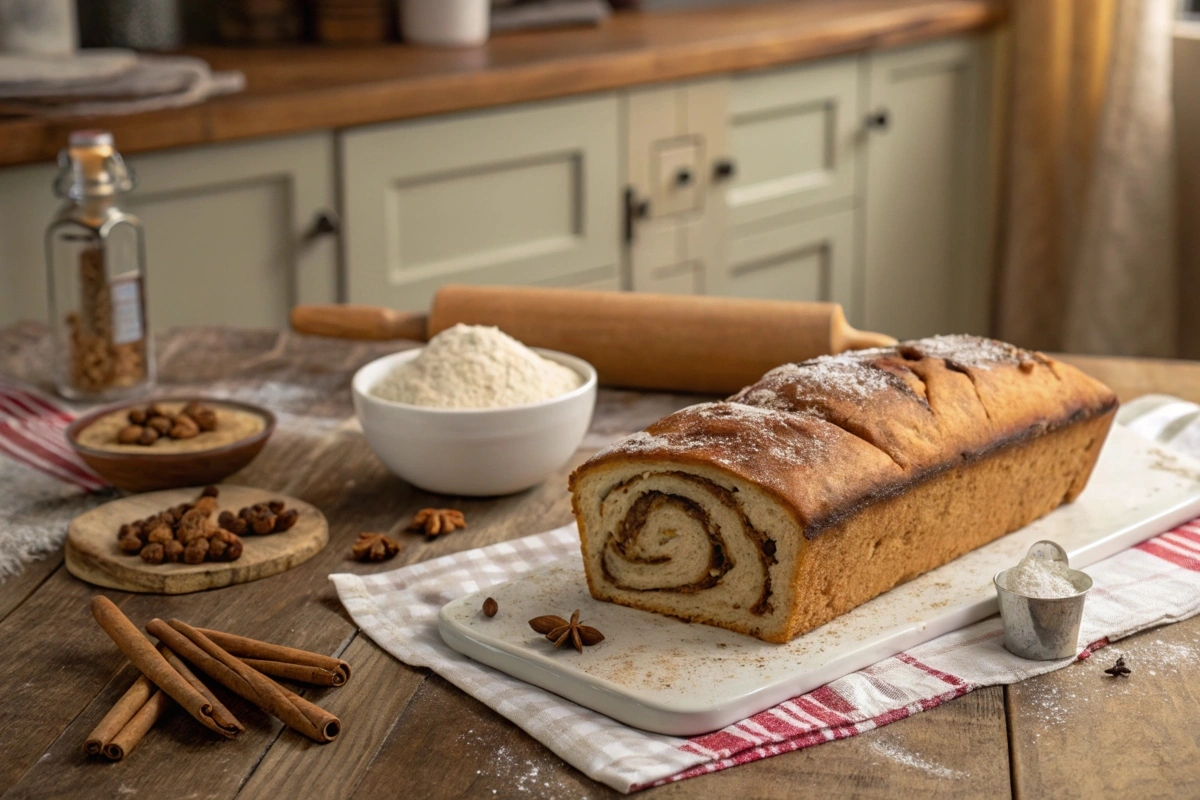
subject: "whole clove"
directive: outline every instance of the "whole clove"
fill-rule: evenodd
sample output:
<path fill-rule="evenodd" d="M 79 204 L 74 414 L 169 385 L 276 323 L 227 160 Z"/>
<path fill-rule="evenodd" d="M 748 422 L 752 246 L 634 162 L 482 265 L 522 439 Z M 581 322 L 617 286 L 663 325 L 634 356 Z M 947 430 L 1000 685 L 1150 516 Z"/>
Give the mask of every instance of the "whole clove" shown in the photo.
<path fill-rule="evenodd" d="M 1118 657 L 1113 667 L 1104 670 L 1105 673 L 1113 677 L 1117 677 L 1121 676 L 1126 677 L 1131 674 L 1131 670 L 1126 664 L 1123 655 Z"/>

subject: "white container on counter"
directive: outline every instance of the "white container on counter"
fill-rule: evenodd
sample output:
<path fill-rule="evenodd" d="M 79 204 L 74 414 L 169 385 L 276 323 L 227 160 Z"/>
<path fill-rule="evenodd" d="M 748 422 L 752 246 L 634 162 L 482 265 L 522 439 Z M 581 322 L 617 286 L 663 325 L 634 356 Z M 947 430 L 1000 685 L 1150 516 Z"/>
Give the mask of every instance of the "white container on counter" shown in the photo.
<path fill-rule="evenodd" d="M 490 0 L 400 0 L 401 33 L 405 41 L 412 43 L 445 46 L 468 46 L 481 44 L 487 40 L 489 35 Z"/>

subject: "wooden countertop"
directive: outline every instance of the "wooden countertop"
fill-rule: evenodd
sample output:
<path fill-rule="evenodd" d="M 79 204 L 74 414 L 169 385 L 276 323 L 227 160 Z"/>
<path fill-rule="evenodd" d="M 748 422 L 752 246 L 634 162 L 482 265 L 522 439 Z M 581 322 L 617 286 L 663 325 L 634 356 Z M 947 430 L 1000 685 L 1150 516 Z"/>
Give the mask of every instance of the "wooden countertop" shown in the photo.
<path fill-rule="evenodd" d="M 191 107 L 122 117 L 56 119 L 12 117 L 0 123 L 0 166 L 53 160 L 71 130 L 85 125 L 113 130 L 120 151 L 134 152 L 352 126 L 614 89 L 640 84 L 769 67 L 799 61 L 916 42 L 985 28 L 1003 18 L 1003 0 L 795 0 L 733 7 L 658 13 L 621 12 L 600 27 L 499 35 L 480 48 L 440 49 L 399 45 L 352 48 L 302 47 L 259 49 L 203 48 L 192 51 L 219 69 L 240 69 L 247 76 L 247 91 Z"/>
<path fill-rule="evenodd" d="M 330 522 L 330 543 L 322 552 L 281 576 L 191 595 L 161 596 L 105 591 L 138 625 L 157 615 L 339 655 L 354 665 L 354 680 L 339 690 L 307 690 L 306 696 L 339 715 L 345 728 L 335 743 L 317 746 L 225 692 L 219 692 L 248 730 L 235 741 L 219 741 L 184 714 L 169 714 L 123 763 L 105 766 L 83 756 L 82 741 L 135 675 L 87 611 L 98 590 L 67 574 L 60 550 L 0 583 L 0 640 L 5 646 L 0 682 L 7 723 L 0 727 L 0 793 L 7 797 L 94 797 L 326 798 L 402 796 L 428 798 L 580 797 L 617 800 L 622 796 L 582 775 L 507 720 L 429 671 L 406 666 L 358 633 L 326 578 L 331 571 L 371 574 L 552 528 L 571 519 L 565 478 L 572 465 L 530 491 L 499 499 L 453 499 L 470 520 L 470 527 L 430 542 L 400 532 L 405 549 L 390 563 L 363 564 L 346 560 L 350 546 L 361 530 L 397 531 L 417 509 L 439 501 L 387 473 L 361 438 L 337 427 L 351 412 L 348 384 L 357 366 L 396 347 L 391 343 L 357 343 L 264 331 L 190 328 L 159 337 L 161 389 L 181 394 L 193 389 L 262 397 L 268 389 L 274 409 L 295 415 L 237 482 L 296 495 L 323 508 Z M 989 686 L 874 731 L 639 793 L 644 800 L 813 797 L 916 798 L 1200 797 L 1200 674 L 1194 669 L 1200 616 L 1129 637 L 1086 661 L 1006 687 Z M 1069 360 L 1112 384 L 1124 400 L 1152 391 L 1200 399 L 1200 363 L 1073 357 Z M 607 437 L 633 430 L 697 398 L 693 396 L 602 390 L 592 431 Z M 0 331 L 0 374 L 46 383 L 44 327 L 27 323 Z M 1134 674 L 1117 682 L 1101 674 L 1120 652 L 1133 665 Z M 304 457 L 319 459 L 311 469 L 295 468 Z M 572 463 L 590 454 L 587 441 Z"/>

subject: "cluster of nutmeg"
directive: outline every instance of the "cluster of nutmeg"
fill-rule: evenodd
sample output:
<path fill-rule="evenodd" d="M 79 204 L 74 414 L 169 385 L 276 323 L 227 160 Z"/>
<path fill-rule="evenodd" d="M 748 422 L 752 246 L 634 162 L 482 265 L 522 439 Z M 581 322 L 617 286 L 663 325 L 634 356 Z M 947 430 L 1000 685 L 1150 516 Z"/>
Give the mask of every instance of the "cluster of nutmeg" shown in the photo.
<path fill-rule="evenodd" d="M 204 432 L 215 431 L 218 423 L 216 412 L 210 407 L 197 402 L 190 402 L 176 414 L 171 414 L 164 411 L 156 404 L 152 403 L 145 407 L 132 409 L 128 414 L 129 424 L 118 432 L 117 441 L 121 444 L 136 444 L 146 446 L 152 445 L 161 438 L 182 439 L 190 439 Z"/>
<path fill-rule="evenodd" d="M 241 556 L 244 544 L 238 535 L 213 523 L 211 517 L 217 506 L 218 488 L 209 485 L 195 502 L 177 505 L 144 519 L 122 525 L 118 532 L 118 545 L 122 552 L 139 555 L 147 563 L 156 564 L 181 562 L 194 565 L 209 561 L 235 561 Z"/>
<path fill-rule="evenodd" d="M 217 519 L 219 527 L 239 535 L 253 534 L 260 535 L 283 532 L 293 528 L 300 513 L 295 509 L 287 509 L 284 501 L 274 500 L 244 507 L 236 514 L 230 511 L 222 511 Z"/>

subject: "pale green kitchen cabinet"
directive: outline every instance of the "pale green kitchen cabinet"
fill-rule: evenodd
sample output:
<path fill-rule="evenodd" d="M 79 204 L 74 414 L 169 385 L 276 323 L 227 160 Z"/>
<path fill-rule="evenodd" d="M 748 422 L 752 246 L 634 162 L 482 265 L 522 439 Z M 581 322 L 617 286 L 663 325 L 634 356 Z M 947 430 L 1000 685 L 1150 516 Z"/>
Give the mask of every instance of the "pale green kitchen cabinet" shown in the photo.
<path fill-rule="evenodd" d="M 987 333 L 992 251 L 992 39 L 981 37 L 950 39 L 907 49 L 875 53 L 866 60 L 867 107 L 861 184 L 864 299 L 859 325 L 904 339 L 950 332 Z"/>
<path fill-rule="evenodd" d="M 119 201 L 141 218 L 146 232 L 148 314 L 154 329 L 199 323 L 284 328 L 293 304 L 333 302 L 338 299 L 338 246 L 329 229 L 336 227 L 333 136 L 326 132 L 291 137 L 127 156 L 138 177 L 136 190 Z M 0 204 L 10 211 L 0 218 L 0 286 L 0 322 L 47 318 L 42 233 L 58 203 L 50 189 L 56 167 L 38 165 L 0 171 Z M 316 227 L 322 217 L 332 224 Z"/>
<path fill-rule="evenodd" d="M 618 183 L 618 102 L 615 95 L 605 95 L 346 130 L 340 134 L 339 152 L 345 214 L 344 240 L 348 301 L 408 309 L 426 309 L 438 285 L 453 282 L 620 288 L 620 191 Z"/>
<path fill-rule="evenodd" d="M 951 332 L 987 333 L 991 242 L 991 45 L 989 37 L 962 37 L 895 51 L 879 52 L 733 77 L 730 87 L 728 121 L 736 174 L 726 192 L 726 254 L 723 270 L 708 280 L 709 293 L 775 299 L 839 301 L 853 324 L 904 338 Z"/>
<path fill-rule="evenodd" d="M 726 267 L 710 281 L 713 294 L 783 300 L 840 302 L 852 319 L 861 307 L 855 205 L 858 144 L 860 130 L 859 59 L 852 57 L 738 76 L 732 80 L 727 116 L 735 171 L 725 195 L 728 222 Z"/>
<path fill-rule="evenodd" d="M 855 218 L 852 210 L 810 218 L 797 218 L 757 229 L 740 228 L 728 244 L 727 267 L 720 282 L 714 282 L 712 293 L 726 296 L 809 302 L 820 301 L 840 302 L 846 310 L 853 307 L 853 267 L 855 263 Z"/>
<path fill-rule="evenodd" d="M 623 95 L 625 157 L 626 269 L 631 290 L 675 294 L 712 293 L 711 281 L 725 270 L 725 209 L 722 194 L 729 177 L 721 167 L 729 163 L 730 153 L 725 111 L 728 100 L 728 78 L 721 78 L 631 90 Z"/>

